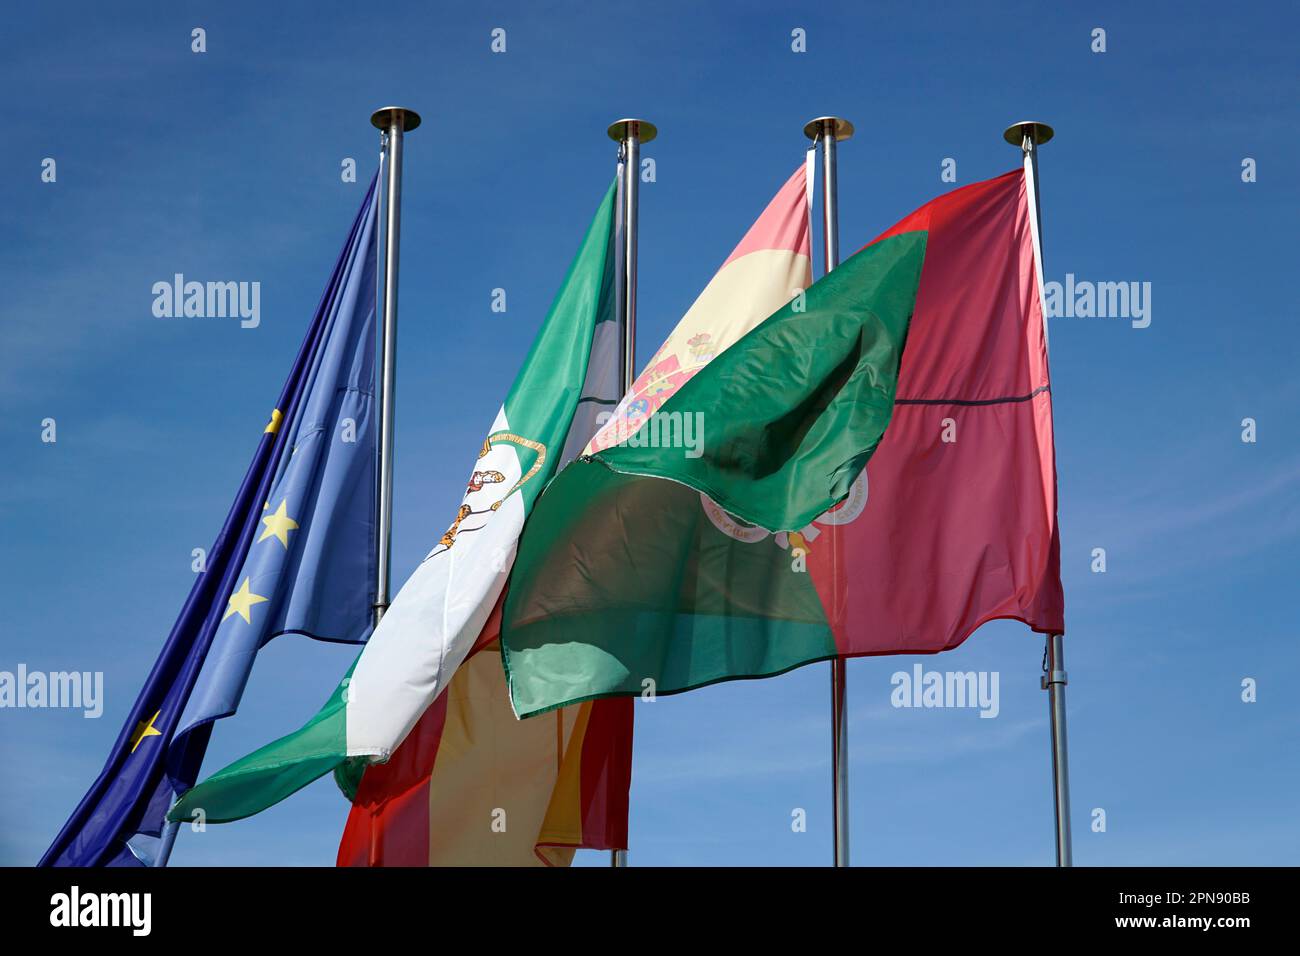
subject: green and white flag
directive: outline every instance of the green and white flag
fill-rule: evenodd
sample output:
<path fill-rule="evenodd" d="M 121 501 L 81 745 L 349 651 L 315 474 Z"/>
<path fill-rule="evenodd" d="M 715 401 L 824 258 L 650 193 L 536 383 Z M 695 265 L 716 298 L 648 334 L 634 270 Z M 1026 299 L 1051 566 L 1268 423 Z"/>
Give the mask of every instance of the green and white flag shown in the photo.
<path fill-rule="evenodd" d="M 450 680 L 477 640 L 506 583 L 524 521 L 538 495 L 563 462 L 577 453 L 596 430 L 598 415 L 616 405 L 620 336 L 615 307 L 619 297 L 617 187 L 610 185 L 535 342 L 477 456 L 464 498 L 449 528 L 400 591 L 350 671 L 319 713 L 304 727 L 231 764 L 186 793 L 169 815 L 172 820 L 189 819 L 191 812 L 202 808 L 209 822 L 227 822 L 257 813 L 348 761 L 349 769 L 338 776 L 346 790 L 367 762 L 387 760 Z"/>

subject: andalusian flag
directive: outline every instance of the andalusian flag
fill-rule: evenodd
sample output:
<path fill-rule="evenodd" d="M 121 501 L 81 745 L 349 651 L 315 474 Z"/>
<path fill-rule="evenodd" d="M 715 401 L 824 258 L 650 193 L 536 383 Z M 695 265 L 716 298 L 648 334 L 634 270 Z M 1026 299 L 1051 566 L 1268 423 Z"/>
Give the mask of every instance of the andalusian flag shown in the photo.
<path fill-rule="evenodd" d="M 773 675 L 813 661 L 849 655 L 937 651 L 956 646 L 985 620 L 1014 617 L 1043 632 L 1063 631 L 1050 396 L 1042 312 L 1025 178 L 1018 171 L 944 195 L 921 208 L 781 309 L 739 323 L 725 298 L 691 330 L 690 342 L 722 345 L 692 376 L 563 471 L 528 520 L 505 604 L 502 643 L 513 706 L 520 717 L 606 696 L 677 692 L 724 680 Z"/>
<path fill-rule="evenodd" d="M 238 761 L 191 789 L 168 816 L 182 821 L 201 808 L 209 822 L 224 822 L 255 814 L 336 768 L 345 791 L 351 796 L 367 762 L 388 760 L 446 687 L 480 637 L 506 583 L 525 516 L 564 458 L 566 447 L 573 455 L 594 432 L 599 414 L 615 405 L 620 332 L 614 308 L 618 296 L 616 215 L 616 186 L 610 185 L 528 357 L 478 452 L 463 500 L 450 525 L 396 597 L 348 675 L 308 725 Z"/>
<path fill-rule="evenodd" d="M 578 848 L 607 849 L 627 847 L 627 805 L 632 759 L 633 712 L 630 698 L 590 701 L 555 710 L 542 719 L 519 721 L 512 712 L 500 657 L 499 614 L 493 615 L 466 662 L 387 763 L 368 766 L 358 785 L 337 858 L 341 866 L 500 865 L 567 865 Z M 810 279 L 805 173 L 801 170 L 780 190 L 670 340 L 638 380 L 596 442 L 607 441 L 616 429 L 659 403 L 750 326 L 807 286 Z M 725 301 L 734 326 L 705 332 L 706 316 L 716 316 Z"/>

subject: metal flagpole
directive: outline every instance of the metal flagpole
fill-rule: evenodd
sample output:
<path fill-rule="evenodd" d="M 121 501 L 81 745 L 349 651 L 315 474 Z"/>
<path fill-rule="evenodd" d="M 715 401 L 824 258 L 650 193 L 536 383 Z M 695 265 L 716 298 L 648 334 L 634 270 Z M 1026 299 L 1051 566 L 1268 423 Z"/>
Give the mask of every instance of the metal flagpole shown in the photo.
<path fill-rule="evenodd" d="M 838 867 L 850 866 L 849 829 L 846 682 L 846 660 L 837 657 L 831 663 L 832 741 L 832 802 L 834 835 L 833 864 Z M 842 117 L 824 116 L 812 120 L 804 126 L 804 134 L 815 143 L 820 139 L 823 159 L 823 217 L 824 273 L 829 273 L 839 264 L 838 241 L 838 208 L 836 151 L 838 142 L 851 138 L 854 132 L 853 124 Z"/>
<path fill-rule="evenodd" d="M 391 155 L 397 158 L 388 166 L 388 235 L 386 240 L 388 252 L 384 275 L 392 282 L 376 283 L 382 291 L 384 319 L 381 331 L 380 351 L 382 364 L 380 378 L 381 428 L 378 470 L 378 519 L 376 541 L 376 596 L 373 608 L 375 625 L 388 605 L 390 570 L 394 373 L 395 347 L 398 229 L 400 222 L 400 165 L 402 134 L 420 125 L 420 116 L 413 111 L 397 107 L 387 107 L 372 113 L 371 124 L 383 131 L 385 144 L 393 144 Z M 158 853 L 150 866 L 160 868 L 167 867 L 180 827 L 180 821 L 168 821 L 163 829 Z M 381 148 L 381 169 L 385 151 Z"/>
<path fill-rule="evenodd" d="M 610 138 L 619 143 L 622 169 L 623 215 L 623 256 L 624 286 L 622 300 L 619 304 L 622 330 L 623 356 L 620 390 L 625 394 L 636 378 L 635 354 L 636 328 L 638 228 L 637 222 L 639 189 L 639 150 L 641 144 L 651 142 L 657 135 L 657 128 L 645 120 L 626 118 L 611 124 L 607 131 Z"/>
<path fill-rule="evenodd" d="M 391 566 L 392 495 L 393 471 L 396 331 L 398 300 L 402 158 L 404 133 L 416 129 L 421 121 L 419 114 L 409 109 L 391 106 L 379 109 L 371 115 L 371 124 L 385 133 L 387 157 L 385 228 L 385 254 L 383 270 L 383 315 L 379 344 L 380 366 L 379 375 L 380 423 L 378 473 L 378 497 L 374 621 L 377 626 L 389 604 Z"/>
<path fill-rule="evenodd" d="M 1051 634 L 1046 637 L 1046 672 L 1042 678 L 1042 685 L 1049 693 L 1050 727 L 1052 746 L 1052 765 L 1056 834 L 1057 866 L 1072 867 L 1072 843 L 1070 815 L 1065 693 L 1067 677 L 1064 667 L 1062 634 Z"/>
<path fill-rule="evenodd" d="M 636 379 L 636 329 L 638 226 L 637 221 L 639 190 L 640 145 L 652 141 L 657 135 L 657 128 L 651 123 L 637 118 L 623 118 L 610 125 L 607 131 L 610 138 L 620 144 L 620 158 L 622 173 L 623 229 L 623 296 L 618 304 L 620 325 L 622 336 L 622 361 L 619 392 L 624 396 Z M 615 867 L 627 867 L 627 849 L 610 850 L 610 866 Z"/>
<path fill-rule="evenodd" d="M 1068 682 L 1063 657 L 1063 634 L 1046 635 L 1042 687 L 1049 692 L 1049 704 L 1057 866 L 1072 867 L 1072 844 L 1070 814 L 1065 689 Z M 1004 132 L 1004 138 L 1010 145 L 1021 147 L 1029 196 L 1029 206 L 1033 220 L 1031 233 L 1034 245 L 1037 277 L 1041 302 L 1045 302 L 1043 287 L 1041 208 L 1039 196 L 1038 149 L 1055 135 L 1052 127 L 1039 122 L 1025 121 L 1011 125 Z M 1044 316 L 1044 333 L 1046 338 L 1046 316 Z"/>
<path fill-rule="evenodd" d="M 384 258 L 381 279 L 377 284 L 381 290 L 382 319 L 379 336 L 379 437 L 377 483 L 377 518 L 375 544 L 376 570 L 373 612 L 375 627 L 379 624 L 390 603 L 391 578 L 392 487 L 393 483 L 396 330 L 398 309 L 401 183 L 404 134 L 420 126 L 421 118 L 415 111 L 391 105 L 375 111 L 371 117 L 371 124 L 382 132 L 383 156 L 381 164 L 386 175 L 385 198 Z M 368 866 L 381 866 L 376 818 L 372 821 Z"/>
<path fill-rule="evenodd" d="M 167 821 L 161 835 L 161 841 L 158 854 L 150 865 L 157 868 L 166 868 L 179 831 L 180 821 Z"/>

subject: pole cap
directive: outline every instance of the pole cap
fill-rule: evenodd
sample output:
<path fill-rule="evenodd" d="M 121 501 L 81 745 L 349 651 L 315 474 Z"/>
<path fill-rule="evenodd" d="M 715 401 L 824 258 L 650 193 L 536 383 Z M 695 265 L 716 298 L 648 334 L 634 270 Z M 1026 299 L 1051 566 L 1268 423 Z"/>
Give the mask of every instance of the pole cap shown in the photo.
<path fill-rule="evenodd" d="M 370 117 L 372 125 L 381 130 L 386 130 L 392 125 L 394 118 L 398 119 L 404 132 L 409 132 L 417 128 L 421 123 L 421 116 L 413 110 L 407 108 L 395 106 L 386 106 L 375 111 Z"/>
<path fill-rule="evenodd" d="M 851 122 L 841 117 L 829 116 L 822 116 L 809 121 L 804 127 L 804 132 L 807 138 L 814 140 L 822 132 L 827 121 L 833 122 L 835 126 L 835 137 L 836 141 L 848 140 L 854 135 L 855 129 Z"/>
<path fill-rule="evenodd" d="M 610 125 L 607 130 L 610 139 L 621 143 L 627 138 L 629 129 L 635 124 L 635 131 L 641 144 L 649 143 L 656 138 L 658 130 L 655 125 L 645 120 L 634 118 L 623 118 Z"/>
<path fill-rule="evenodd" d="M 1054 129 L 1049 125 L 1035 121 L 1023 121 L 1012 124 L 1004 132 L 1004 139 L 1010 144 L 1017 147 L 1021 147 L 1026 133 L 1030 133 L 1033 138 L 1035 145 L 1041 146 L 1051 140 L 1054 135 Z"/>

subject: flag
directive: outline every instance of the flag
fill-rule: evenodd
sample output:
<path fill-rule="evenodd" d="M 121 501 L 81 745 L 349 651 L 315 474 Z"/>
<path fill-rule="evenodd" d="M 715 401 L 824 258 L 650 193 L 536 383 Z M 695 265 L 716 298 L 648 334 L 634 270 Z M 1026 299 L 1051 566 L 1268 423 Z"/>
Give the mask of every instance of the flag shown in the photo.
<path fill-rule="evenodd" d="M 367 639 L 374 581 L 375 457 L 373 346 L 375 283 L 375 185 L 373 181 L 333 270 L 323 296 L 230 511 L 183 608 L 99 776 L 41 860 L 41 865 L 146 865 L 152 862 L 173 789 L 183 789 L 198 771 L 214 719 L 234 712 L 258 648 L 280 633 L 296 632 L 327 640 L 358 642 Z"/>
<path fill-rule="evenodd" d="M 559 709 L 539 720 L 518 721 L 511 712 L 497 645 L 494 639 L 472 653 L 387 763 L 366 766 L 339 846 L 337 862 L 341 866 L 568 865 L 578 849 L 626 849 L 633 729 L 631 699 L 601 700 Z"/>
<path fill-rule="evenodd" d="M 450 525 L 393 601 L 361 655 L 319 712 L 303 727 L 230 765 L 186 793 L 169 818 L 184 820 L 192 809 L 202 808 L 209 822 L 226 822 L 258 812 L 334 769 L 346 794 L 353 795 L 366 763 L 387 761 L 451 680 L 478 639 L 505 585 L 525 516 L 562 461 L 566 448 L 580 449 L 600 412 L 612 406 L 620 332 L 614 308 L 617 299 L 615 185 L 609 186 L 544 323 L 476 458 L 462 502 Z"/>
<path fill-rule="evenodd" d="M 327 327 L 307 374 L 303 399 L 282 427 L 288 432 L 255 538 L 236 580 L 240 582 L 226 607 L 168 753 L 168 772 L 177 793 L 194 785 L 213 721 L 235 713 L 258 650 L 279 634 L 294 633 L 332 642 L 362 643 L 371 635 L 376 579 L 377 433 L 374 380 L 376 278 L 375 211 L 371 202 L 330 310 Z"/>
<path fill-rule="evenodd" d="M 633 740 L 632 701 L 616 700 L 559 709 L 550 721 L 518 722 L 510 708 L 498 643 L 500 598 L 468 656 L 386 763 L 349 762 L 335 771 L 340 787 L 353 801 L 337 855 L 338 866 L 569 865 L 577 849 L 625 849 Z M 573 459 L 619 400 L 620 341 L 600 331 L 621 298 L 621 204 L 615 196 L 612 256 L 613 274 L 598 320 L 599 349 L 594 349 L 561 462 Z"/>
<path fill-rule="evenodd" d="M 934 652 L 957 646 L 985 620 L 1008 616 L 1046 633 L 1063 630 L 1050 395 L 1042 313 L 1022 171 L 950 192 L 919 209 L 810 288 L 804 296 L 761 320 L 618 440 L 574 462 L 552 483 L 523 536 L 504 610 L 501 640 L 513 707 L 520 717 L 611 695 L 678 692 L 723 680 L 771 676 L 812 661 L 862 654 Z"/>

